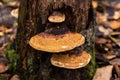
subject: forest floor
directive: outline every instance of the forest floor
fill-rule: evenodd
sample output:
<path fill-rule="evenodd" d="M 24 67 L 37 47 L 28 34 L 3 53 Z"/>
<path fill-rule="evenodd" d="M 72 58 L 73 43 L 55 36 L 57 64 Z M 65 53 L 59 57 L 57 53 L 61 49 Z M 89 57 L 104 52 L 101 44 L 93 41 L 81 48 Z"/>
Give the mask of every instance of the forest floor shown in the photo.
<path fill-rule="evenodd" d="M 98 1 L 93 1 L 93 7 L 95 11 L 96 15 L 96 21 L 97 25 L 95 27 L 96 31 L 95 40 L 96 61 L 98 66 L 98 69 L 93 79 L 94 80 L 101 80 L 96 78 L 103 77 L 105 77 L 102 79 L 107 80 L 120 80 L 120 0 L 96 0 Z M 8 44 L 14 40 L 17 32 L 18 22 L 17 24 L 18 14 L 18 8 L 20 4 L 20 0 L 0 0 L 0 80 L 8 80 L 8 77 L 12 75 L 8 73 L 9 67 L 8 69 L 8 64 L 10 64 L 10 62 L 6 59 L 5 54 L 5 50 Z M 111 72 L 107 72 L 107 76 L 102 76 L 105 74 L 96 77 L 96 74 L 105 73 L 105 72 L 101 71 L 105 69 L 106 69 Z M 19 80 L 18 75 L 15 74 L 15 75 L 12 74 L 13 77 L 9 80 Z"/>

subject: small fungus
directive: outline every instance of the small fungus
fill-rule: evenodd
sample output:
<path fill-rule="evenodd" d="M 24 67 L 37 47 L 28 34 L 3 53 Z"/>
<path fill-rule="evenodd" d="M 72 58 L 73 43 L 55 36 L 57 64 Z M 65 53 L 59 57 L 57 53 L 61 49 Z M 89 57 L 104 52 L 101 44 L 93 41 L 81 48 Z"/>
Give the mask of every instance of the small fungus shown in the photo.
<path fill-rule="evenodd" d="M 65 15 L 59 12 L 56 11 L 52 13 L 48 18 L 49 21 L 55 23 L 60 23 L 64 21 L 65 21 Z"/>

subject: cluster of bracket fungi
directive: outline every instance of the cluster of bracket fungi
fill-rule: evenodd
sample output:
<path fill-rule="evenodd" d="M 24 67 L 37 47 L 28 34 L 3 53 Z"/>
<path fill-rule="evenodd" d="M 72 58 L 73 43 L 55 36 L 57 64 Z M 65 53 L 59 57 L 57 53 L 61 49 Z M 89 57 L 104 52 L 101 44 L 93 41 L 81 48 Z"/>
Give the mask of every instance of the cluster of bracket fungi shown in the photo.
<path fill-rule="evenodd" d="M 61 24 L 64 23 L 65 19 L 65 17 L 64 13 L 58 12 L 59 11 L 55 11 L 48 17 L 48 21 L 52 24 L 48 24 L 50 25 L 46 26 L 46 30 L 45 31 L 38 34 L 32 37 L 29 42 L 30 46 L 34 48 L 35 49 L 48 52 L 53 54 L 50 60 L 51 64 L 58 67 L 70 69 L 75 69 L 83 67 L 87 65 L 90 61 L 91 56 L 85 51 L 80 49 L 79 47 L 85 43 L 85 37 L 81 34 L 76 32 L 70 31 L 70 30 L 65 24 Z"/>

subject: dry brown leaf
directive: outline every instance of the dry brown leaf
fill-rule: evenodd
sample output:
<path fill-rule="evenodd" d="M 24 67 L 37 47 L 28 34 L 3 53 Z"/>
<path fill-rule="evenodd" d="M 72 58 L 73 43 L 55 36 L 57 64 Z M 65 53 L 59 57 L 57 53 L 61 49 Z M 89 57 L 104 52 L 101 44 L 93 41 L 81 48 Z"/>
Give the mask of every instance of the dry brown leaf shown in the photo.
<path fill-rule="evenodd" d="M 111 27 L 109 28 L 116 29 L 120 28 L 120 21 L 111 21 L 109 25 Z"/>
<path fill-rule="evenodd" d="M 19 6 L 20 4 L 20 2 L 18 1 L 12 1 L 8 3 L 8 5 L 13 6 Z"/>
<path fill-rule="evenodd" d="M 120 32 L 114 32 L 110 34 L 109 37 L 109 38 L 119 46 L 120 46 L 120 39 L 118 38 L 114 38 L 113 35 L 120 35 Z"/>
<path fill-rule="evenodd" d="M 11 11 L 11 15 L 15 17 L 16 18 L 18 18 L 18 14 L 19 12 L 18 8 L 16 9 L 15 9 Z"/>
<path fill-rule="evenodd" d="M 120 80 L 120 78 L 115 78 L 117 79 L 113 79 L 116 80 Z"/>
<path fill-rule="evenodd" d="M 93 8 L 97 8 L 98 4 L 98 2 L 96 1 L 92 1 L 92 4 Z"/>
<path fill-rule="evenodd" d="M 0 32 L 0 37 L 5 35 L 4 34 L 3 32 Z"/>
<path fill-rule="evenodd" d="M 117 63 L 116 65 L 115 63 L 114 67 L 116 72 L 118 76 L 119 78 L 120 76 L 120 69 Z"/>
<path fill-rule="evenodd" d="M 116 56 L 116 55 L 111 53 L 107 53 L 102 55 L 104 56 L 104 57 L 110 60 L 111 59 L 115 58 Z"/>
<path fill-rule="evenodd" d="M 106 0 L 102 1 L 101 1 L 104 7 L 105 6 L 107 7 L 110 6 L 110 3 Z"/>
<path fill-rule="evenodd" d="M 114 7 L 114 8 L 119 9 L 120 9 L 120 3 L 117 3 Z"/>
<path fill-rule="evenodd" d="M 9 67 L 8 62 L 4 57 L 1 57 L 0 64 L 0 73 L 2 73 L 8 70 Z"/>
<path fill-rule="evenodd" d="M 2 4 L 4 3 L 0 2 L 0 7 L 4 5 Z"/>
<path fill-rule="evenodd" d="M 20 80 L 19 76 L 18 75 L 14 75 L 10 80 Z"/>
<path fill-rule="evenodd" d="M 107 39 L 103 38 L 96 38 L 95 41 L 95 43 L 101 44 L 105 44 L 107 41 Z"/>
<path fill-rule="evenodd" d="M 115 58 L 115 59 L 110 60 L 110 64 L 115 65 L 116 64 L 120 65 L 120 59 L 119 58 Z"/>
<path fill-rule="evenodd" d="M 110 80 L 111 76 L 112 76 L 112 72 L 113 66 L 111 65 L 108 66 L 100 68 L 98 68 L 93 78 L 93 80 Z"/>
<path fill-rule="evenodd" d="M 107 16 L 109 15 L 105 14 L 104 14 L 97 12 L 96 21 L 101 24 L 105 24 L 107 21 Z"/>
<path fill-rule="evenodd" d="M 102 26 L 99 26 L 98 28 L 100 32 L 101 32 L 106 36 L 113 32 L 112 29 L 107 28 L 107 29 Z"/>
<path fill-rule="evenodd" d="M 119 19 L 120 17 L 120 12 L 119 11 L 115 11 L 113 18 L 114 19 Z"/>
<path fill-rule="evenodd" d="M 0 31 L 4 33 L 6 31 L 7 27 L 3 25 L 1 26 L 0 27 Z"/>
<path fill-rule="evenodd" d="M 1 63 L 0 64 L 0 73 L 5 71 L 5 65 Z"/>
<path fill-rule="evenodd" d="M 7 33 L 13 32 L 13 28 L 9 28 L 11 29 L 8 29 L 4 32 Z"/>

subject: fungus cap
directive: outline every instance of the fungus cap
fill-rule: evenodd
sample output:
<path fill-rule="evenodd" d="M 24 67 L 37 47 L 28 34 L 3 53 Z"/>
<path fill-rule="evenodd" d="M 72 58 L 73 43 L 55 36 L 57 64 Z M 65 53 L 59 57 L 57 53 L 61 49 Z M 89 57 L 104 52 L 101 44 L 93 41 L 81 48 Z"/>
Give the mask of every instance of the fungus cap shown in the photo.
<path fill-rule="evenodd" d="M 55 23 L 59 23 L 65 21 L 65 15 L 59 12 L 53 12 L 53 14 L 51 14 L 48 18 L 49 21 Z"/>
<path fill-rule="evenodd" d="M 51 64 L 58 67 L 70 69 L 75 69 L 79 68 L 84 67 L 89 63 L 91 58 L 90 53 L 89 55 L 86 51 L 82 51 L 82 53 L 80 55 L 70 54 L 69 53 L 65 54 L 53 54 L 51 58 Z"/>
<path fill-rule="evenodd" d="M 61 52 L 71 50 L 76 47 L 81 46 L 83 43 L 84 45 L 85 40 L 84 36 L 80 35 L 82 34 L 76 33 L 68 32 L 64 34 L 58 35 L 49 34 L 44 32 L 41 33 L 36 35 L 31 38 L 29 42 L 30 46 L 34 48 L 35 49 L 48 52 Z"/>

